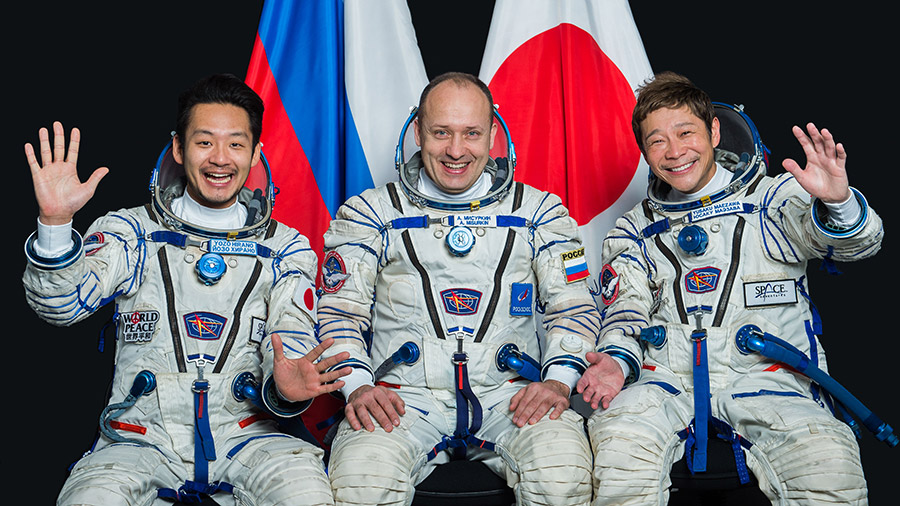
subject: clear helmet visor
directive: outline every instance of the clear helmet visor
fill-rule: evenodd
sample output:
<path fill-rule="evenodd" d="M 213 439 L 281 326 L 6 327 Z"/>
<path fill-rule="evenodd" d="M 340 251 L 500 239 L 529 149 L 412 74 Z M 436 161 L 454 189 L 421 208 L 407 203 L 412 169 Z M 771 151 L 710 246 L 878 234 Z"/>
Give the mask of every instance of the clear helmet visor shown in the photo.
<path fill-rule="evenodd" d="M 395 152 L 395 166 L 398 171 L 402 189 L 409 199 L 418 205 L 446 210 L 466 210 L 487 205 L 502 199 L 512 186 L 516 161 L 514 145 L 504 120 L 494 107 L 494 123 L 498 127 L 490 154 L 491 158 L 485 170 L 492 172 L 493 183 L 489 191 L 475 201 L 459 202 L 439 199 L 425 195 L 418 191 L 418 175 L 421 164 L 419 149 L 415 142 L 414 121 L 417 116 L 418 108 L 413 107 L 401 130 Z"/>
<path fill-rule="evenodd" d="M 718 201 L 740 190 L 758 177 L 766 173 L 768 161 L 767 157 L 768 151 L 762 142 L 757 129 L 754 124 L 744 112 L 742 105 L 730 105 L 718 102 L 712 102 L 715 114 L 719 122 L 720 141 L 715 150 L 715 161 L 722 167 L 732 173 L 730 181 L 721 188 L 715 188 L 701 199 L 693 201 L 677 202 L 666 201 L 664 197 L 668 192 L 668 185 L 654 176 L 651 171 L 648 196 L 652 202 L 663 209 L 676 210 L 688 210 Z"/>
<path fill-rule="evenodd" d="M 173 143 L 169 142 L 159 156 L 151 178 L 150 187 L 152 202 L 155 210 L 166 223 L 173 228 L 211 238 L 242 238 L 262 233 L 270 221 L 274 204 L 275 191 L 269 166 L 264 154 L 261 153 L 259 162 L 250 168 L 247 179 L 238 195 L 238 201 L 247 208 L 247 220 L 243 226 L 234 230 L 223 230 L 206 228 L 197 224 L 187 222 L 176 216 L 171 207 L 172 200 L 183 195 L 186 187 L 185 167 L 175 161 L 173 154 Z"/>

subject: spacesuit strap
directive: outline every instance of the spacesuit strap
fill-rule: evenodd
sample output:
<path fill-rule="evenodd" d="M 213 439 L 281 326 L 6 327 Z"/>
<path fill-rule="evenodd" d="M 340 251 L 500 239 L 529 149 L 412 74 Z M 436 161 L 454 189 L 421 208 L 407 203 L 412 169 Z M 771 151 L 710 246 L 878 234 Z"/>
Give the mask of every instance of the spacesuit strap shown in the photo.
<path fill-rule="evenodd" d="M 185 504 L 196 504 L 202 502 L 204 496 L 211 496 L 220 491 L 233 494 L 233 485 L 225 482 L 217 482 L 210 484 L 195 482 L 197 481 L 186 480 L 184 484 L 177 489 L 162 488 L 157 491 L 157 497 L 161 499 L 173 501 Z"/>
<path fill-rule="evenodd" d="M 208 393 L 209 387 L 208 381 L 199 379 L 194 381 L 192 389 L 194 393 L 194 433 L 195 481 L 205 484 L 208 482 L 208 462 L 216 460 L 215 447 L 209 421 Z"/>
<path fill-rule="evenodd" d="M 439 312 L 431 294 L 432 292 L 429 274 L 419 260 L 407 229 L 401 233 L 401 238 L 410 261 L 410 262 L 419 274 L 421 280 L 426 307 L 436 338 L 441 339 L 445 339 Z"/>
<path fill-rule="evenodd" d="M 673 296 L 681 324 L 688 324 L 687 314 L 682 295 L 682 270 L 681 265 L 678 259 L 674 254 L 662 241 L 660 237 L 656 234 L 653 238 L 655 244 L 659 250 L 672 266 L 674 270 L 674 274 L 672 285 Z M 654 219 L 654 213 L 649 204 L 649 199 L 644 199 L 641 204 L 644 215 L 651 223 Z"/>
<path fill-rule="evenodd" d="M 399 196 L 396 186 L 398 182 L 392 182 L 385 185 L 388 192 L 392 205 L 398 212 L 403 213 L 403 209 L 402 202 Z"/>
<path fill-rule="evenodd" d="M 746 457 L 743 450 L 752 447 L 752 443 L 745 439 L 739 434 L 726 422 L 715 417 L 711 417 L 710 422 L 718 438 L 731 444 L 736 469 L 741 484 L 746 484 L 750 482 L 750 473 L 746 461 Z"/>
<path fill-rule="evenodd" d="M 219 357 L 212 372 L 217 373 L 221 372 L 232 348 L 237 338 L 240 328 L 241 317 L 242 311 L 245 305 L 258 282 L 262 271 L 262 264 L 258 259 L 255 263 L 254 268 L 233 310 L 233 323 L 231 329 L 219 353 Z"/>
<path fill-rule="evenodd" d="M 430 450 L 427 455 L 427 461 L 434 459 L 440 452 L 449 448 L 457 449 L 458 448 L 474 447 L 481 448 L 491 451 L 495 451 L 496 443 L 481 439 L 470 434 L 461 438 L 444 436 L 441 441 Z"/>
<path fill-rule="evenodd" d="M 729 201 L 702 207 L 691 211 L 675 219 L 671 219 L 667 217 L 653 222 L 642 230 L 640 235 L 645 238 L 649 238 L 668 230 L 674 225 L 685 223 L 694 223 L 703 221 L 709 219 L 734 214 L 750 214 L 756 211 L 756 205 L 737 201 Z"/>
<path fill-rule="evenodd" d="M 157 258 L 163 283 L 169 326 L 178 372 L 182 373 L 187 372 L 186 363 L 181 337 L 181 332 L 178 324 L 179 318 L 176 309 L 174 287 L 167 257 L 166 248 L 164 247 L 158 249 Z"/>
<path fill-rule="evenodd" d="M 253 241 L 246 241 L 242 240 L 234 241 L 223 239 L 211 239 L 204 241 L 197 240 L 186 234 L 169 230 L 160 230 L 149 233 L 147 239 L 153 242 L 159 242 L 182 248 L 189 246 L 195 246 L 206 252 L 251 256 L 257 256 L 265 258 L 274 258 L 279 256 L 268 247 Z"/>
<path fill-rule="evenodd" d="M 480 430 L 483 419 L 483 414 L 482 407 L 471 387 L 468 376 L 467 367 L 468 356 L 464 354 L 458 354 L 454 354 L 453 360 L 455 372 L 455 380 L 457 407 L 457 425 L 455 433 L 456 437 L 462 437 L 469 434 L 475 434 Z M 471 405 L 472 411 L 472 422 L 469 426 L 468 405 Z"/>
<path fill-rule="evenodd" d="M 718 302 L 712 325 L 717 327 L 722 325 L 728 305 L 728 303 L 737 274 L 739 270 L 742 254 L 741 254 L 743 234 L 746 222 L 745 220 L 739 219 L 735 225 L 732 238 L 731 253 L 731 258 L 729 263 L 728 271 L 722 284 L 721 295 Z"/>
<path fill-rule="evenodd" d="M 709 377 L 707 350 L 707 337 L 705 329 L 700 329 L 692 332 L 691 337 L 694 347 L 693 373 L 694 393 L 694 428 L 695 438 L 693 450 L 688 456 L 692 461 L 693 472 L 705 472 L 707 461 L 708 431 L 711 414 Z"/>
<path fill-rule="evenodd" d="M 493 281 L 493 288 L 489 302 L 487 306 L 478 331 L 473 342 L 479 343 L 483 340 L 492 321 L 501 296 L 503 274 L 508 264 L 515 241 L 516 235 L 513 229 L 509 229 L 507 233 L 507 237 L 502 254 L 494 274 Z"/>

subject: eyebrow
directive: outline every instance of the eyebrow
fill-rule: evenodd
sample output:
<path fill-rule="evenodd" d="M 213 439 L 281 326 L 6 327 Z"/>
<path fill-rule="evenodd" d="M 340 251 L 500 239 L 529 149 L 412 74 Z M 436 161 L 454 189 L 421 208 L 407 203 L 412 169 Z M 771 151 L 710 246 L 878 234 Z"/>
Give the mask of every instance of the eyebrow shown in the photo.
<path fill-rule="evenodd" d="M 242 131 L 234 131 L 225 135 L 232 137 L 251 138 L 246 132 Z M 217 134 L 209 130 L 200 129 L 192 132 L 192 135 L 208 135 L 213 136 Z"/>
<path fill-rule="evenodd" d="M 672 126 L 677 127 L 692 126 L 696 127 L 697 125 L 692 121 L 685 121 L 683 122 L 679 122 Z M 649 132 L 644 136 L 644 140 L 650 139 L 648 138 L 664 129 L 657 128 Z"/>

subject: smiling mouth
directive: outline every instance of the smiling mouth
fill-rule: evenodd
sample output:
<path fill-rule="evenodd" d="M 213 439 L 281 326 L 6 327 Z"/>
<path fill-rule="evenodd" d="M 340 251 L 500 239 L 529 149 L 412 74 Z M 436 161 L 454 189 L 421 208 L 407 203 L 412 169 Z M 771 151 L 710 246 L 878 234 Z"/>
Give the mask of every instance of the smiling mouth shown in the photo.
<path fill-rule="evenodd" d="M 463 170 L 470 162 L 461 162 L 457 163 L 449 162 L 442 162 L 442 165 L 448 169 L 455 171 Z"/>
<path fill-rule="evenodd" d="M 690 168 L 696 161 L 694 160 L 695 161 L 691 161 L 679 166 L 667 168 L 666 170 L 669 172 L 676 173 L 682 172 Z"/>
<path fill-rule="evenodd" d="M 234 174 L 230 173 L 225 174 L 211 173 L 205 173 L 204 176 L 206 180 L 214 184 L 219 185 L 226 184 L 230 182 L 234 178 Z"/>

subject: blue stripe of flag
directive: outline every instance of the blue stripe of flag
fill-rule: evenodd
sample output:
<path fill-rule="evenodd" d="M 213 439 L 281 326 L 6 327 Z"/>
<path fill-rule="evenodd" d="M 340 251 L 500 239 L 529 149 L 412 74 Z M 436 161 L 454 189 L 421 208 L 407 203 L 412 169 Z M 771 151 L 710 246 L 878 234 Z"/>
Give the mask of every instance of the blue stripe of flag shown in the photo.
<path fill-rule="evenodd" d="M 262 11 L 258 32 L 265 48 L 268 61 L 288 117 L 310 164 L 324 201 L 332 217 L 346 198 L 374 185 L 349 106 L 344 83 L 344 65 L 343 0 L 308 0 L 295 2 L 284 0 L 267 0 Z"/>

